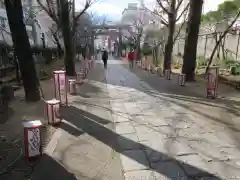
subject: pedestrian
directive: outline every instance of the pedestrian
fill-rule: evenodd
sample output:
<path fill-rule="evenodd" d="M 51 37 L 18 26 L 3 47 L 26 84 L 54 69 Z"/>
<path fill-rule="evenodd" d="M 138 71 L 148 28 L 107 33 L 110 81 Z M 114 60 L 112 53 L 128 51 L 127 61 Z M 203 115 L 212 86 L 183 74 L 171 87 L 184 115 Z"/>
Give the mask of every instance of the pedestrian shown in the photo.
<path fill-rule="evenodd" d="M 132 70 L 134 66 L 135 54 L 134 49 L 130 49 L 132 50 L 128 53 L 128 58 L 129 66 L 130 70 Z"/>
<path fill-rule="evenodd" d="M 104 65 L 105 70 L 107 67 L 108 53 L 105 49 L 104 51 L 103 49 L 102 58 Z"/>

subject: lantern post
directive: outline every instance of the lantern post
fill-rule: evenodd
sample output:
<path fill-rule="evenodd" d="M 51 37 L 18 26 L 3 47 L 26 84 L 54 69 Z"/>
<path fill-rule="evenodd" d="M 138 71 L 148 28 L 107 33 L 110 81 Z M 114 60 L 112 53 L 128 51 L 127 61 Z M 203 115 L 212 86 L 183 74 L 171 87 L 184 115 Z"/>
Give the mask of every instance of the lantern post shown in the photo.
<path fill-rule="evenodd" d="M 167 80 L 171 80 L 171 70 L 170 69 L 166 69 L 165 72 L 165 76 Z"/>
<path fill-rule="evenodd" d="M 185 79 L 186 75 L 181 73 L 181 74 L 178 75 L 178 84 L 181 86 L 185 86 L 185 82 L 186 78 Z"/>
<path fill-rule="evenodd" d="M 67 107 L 68 101 L 67 96 L 66 75 L 66 71 L 62 70 L 57 70 L 59 71 L 55 71 L 53 72 L 54 78 L 53 77 L 54 81 L 54 93 L 55 99 L 60 100 L 60 105 L 66 105 Z"/>
<path fill-rule="evenodd" d="M 207 75 L 207 97 L 209 97 L 213 99 L 216 98 L 217 94 L 218 82 L 219 71 L 219 67 L 215 66 L 216 67 L 209 67 Z"/>
<path fill-rule="evenodd" d="M 85 71 L 83 67 L 82 69 L 81 67 L 80 72 L 77 72 L 76 83 L 81 84 L 82 84 L 84 79 L 85 79 Z"/>
<path fill-rule="evenodd" d="M 69 84 L 68 82 L 69 86 L 69 92 L 71 95 L 75 95 L 76 93 L 76 80 L 74 79 L 70 79 L 68 80 Z"/>
<path fill-rule="evenodd" d="M 48 123 L 48 124 L 53 125 L 57 125 L 61 123 L 62 119 L 61 115 L 60 114 L 60 101 L 56 99 L 51 99 L 53 100 L 46 101 L 46 112 Z"/>
<path fill-rule="evenodd" d="M 41 133 L 41 129 L 42 125 L 41 121 L 37 120 L 33 121 L 31 121 L 23 122 L 24 132 L 24 138 L 25 156 L 27 158 L 32 158 L 37 156 L 41 156 L 42 154 L 42 146 Z"/>

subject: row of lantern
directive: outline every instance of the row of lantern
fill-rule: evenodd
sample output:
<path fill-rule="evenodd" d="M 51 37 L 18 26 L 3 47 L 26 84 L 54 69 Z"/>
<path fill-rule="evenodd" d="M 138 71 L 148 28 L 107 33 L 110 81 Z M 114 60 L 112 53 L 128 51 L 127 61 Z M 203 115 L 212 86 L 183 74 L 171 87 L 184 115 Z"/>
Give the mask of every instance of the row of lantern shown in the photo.
<path fill-rule="evenodd" d="M 172 74 L 170 69 L 166 69 L 164 72 L 164 74 L 162 68 L 158 67 L 154 67 L 150 65 L 152 64 L 145 64 L 144 62 L 140 63 L 142 62 L 138 62 L 138 67 L 146 70 L 150 73 L 154 73 L 155 75 L 155 72 L 158 76 L 162 77 L 166 76 L 164 77 L 168 80 L 171 80 L 172 78 Z M 181 86 L 185 86 L 185 74 L 182 74 L 182 73 L 178 75 L 178 84 Z"/>
<path fill-rule="evenodd" d="M 95 62 L 92 57 L 91 60 L 86 60 L 85 66 L 84 68 L 80 68 L 80 72 L 76 73 L 76 79 L 69 79 L 67 84 L 67 80 L 66 73 L 64 70 L 53 71 L 54 93 L 54 99 L 47 101 L 45 101 L 45 110 L 48 122 L 48 124 L 53 125 L 57 125 L 62 122 L 62 117 L 60 113 L 60 107 L 63 106 L 68 106 L 68 100 L 67 91 L 72 95 L 76 94 L 76 84 L 82 84 L 88 73 L 90 69 L 92 69 L 94 65 Z M 25 155 L 27 158 L 31 158 L 37 156 L 42 155 L 41 129 L 42 124 L 40 120 L 37 120 L 33 121 L 23 122 L 24 132 L 24 139 L 25 151 Z"/>
<path fill-rule="evenodd" d="M 207 79 L 207 97 L 210 98 L 216 98 L 217 94 L 218 83 L 219 67 L 215 66 L 208 68 Z M 162 68 L 159 67 L 155 68 L 149 64 L 144 60 L 142 61 L 144 62 L 138 62 L 138 67 L 148 71 L 150 73 L 154 73 L 156 72 L 158 76 L 163 77 L 165 76 L 167 80 L 171 80 L 172 78 L 172 74 L 170 69 L 166 69 L 163 74 L 163 72 Z M 185 86 L 186 79 L 186 75 L 181 73 L 179 74 L 178 75 L 178 84 L 181 86 Z"/>

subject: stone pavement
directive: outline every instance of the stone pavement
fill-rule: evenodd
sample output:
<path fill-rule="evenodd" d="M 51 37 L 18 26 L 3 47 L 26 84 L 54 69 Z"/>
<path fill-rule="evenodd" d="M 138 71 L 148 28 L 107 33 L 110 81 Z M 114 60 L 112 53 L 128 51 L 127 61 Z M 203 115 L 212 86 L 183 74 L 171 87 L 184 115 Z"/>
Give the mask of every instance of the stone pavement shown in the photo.
<path fill-rule="evenodd" d="M 117 141 L 116 136 L 111 136 L 109 135 L 114 129 L 111 113 L 111 109 L 105 79 L 104 70 L 101 64 L 97 64 L 97 67 L 95 68 L 89 73 L 88 78 L 83 85 L 78 86 L 77 91 L 77 95 L 73 96 L 69 96 L 69 106 L 63 109 L 63 114 L 64 120 L 61 125 L 54 134 L 50 142 L 46 148 L 44 156 L 36 167 L 32 176 L 32 180 L 72 180 L 76 179 L 83 180 L 88 180 L 93 179 L 100 180 L 124 180 L 119 155 L 109 144 L 117 148 Z"/>
<path fill-rule="evenodd" d="M 210 106 L 203 108 L 203 102 L 200 107 L 196 105 L 192 108 L 201 108 L 199 109 L 192 109 L 190 101 L 181 99 L 184 103 L 179 103 L 179 98 L 168 96 L 168 91 L 161 86 L 161 83 L 166 84 L 164 79 L 156 81 L 158 83 L 159 91 L 154 90 L 151 86 L 138 77 L 127 69 L 121 66 L 122 61 L 110 61 L 106 74 L 106 80 L 112 108 L 114 121 L 116 124 L 116 132 L 120 146 L 119 150 L 126 180 L 133 180 L 150 179 L 155 180 L 170 179 L 174 180 L 181 179 L 224 179 L 228 180 L 233 179 L 240 179 L 240 147 L 238 142 L 239 130 L 234 130 L 224 124 L 226 120 L 232 123 L 239 124 L 239 114 L 227 110 L 220 112 Z M 213 116 L 207 116 L 203 114 L 210 110 Z M 215 114 L 218 114 L 218 119 L 214 119 Z"/>
<path fill-rule="evenodd" d="M 229 180 L 240 179 L 240 154 L 238 141 L 239 131 L 218 121 L 226 118 L 236 125 L 238 116 L 235 111 L 225 111 L 220 114 L 210 106 L 205 107 L 202 102 L 200 108 L 196 105 L 192 109 L 190 100 L 169 96 L 167 91 L 161 87 L 161 83 L 167 80 L 159 80 L 159 89 L 150 87 L 148 80 L 136 74 L 135 69 L 132 73 L 121 65 L 127 62 L 110 59 L 107 71 L 103 69 L 100 61 L 97 66 L 90 74 L 86 83 L 78 87 L 78 95 L 69 97 L 69 106 L 63 110 L 64 121 L 54 134 L 46 149 L 46 154 L 36 166 L 31 179 L 35 180 L 74 179 L 88 180 L 92 179 L 99 180 L 192 180 L 217 180 L 224 179 Z M 218 119 L 204 114 L 209 108 L 214 115 L 219 114 Z"/>

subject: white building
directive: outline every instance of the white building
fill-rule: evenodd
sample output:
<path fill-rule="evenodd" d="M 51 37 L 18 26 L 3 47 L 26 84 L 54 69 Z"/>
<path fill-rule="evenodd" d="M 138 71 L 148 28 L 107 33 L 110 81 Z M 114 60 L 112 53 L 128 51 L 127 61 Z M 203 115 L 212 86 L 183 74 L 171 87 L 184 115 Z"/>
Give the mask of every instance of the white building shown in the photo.
<path fill-rule="evenodd" d="M 121 24 L 128 25 L 132 26 L 132 30 L 130 30 L 134 33 L 137 33 L 137 28 L 142 27 L 143 29 L 143 40 L 144 38 L 144 32 L 145 32 L 150 29 L 160 29 L 161 27 L 161 21 L 160 17 L 155 14 L 145 7 L 143 1 L 142 1 L 139 7 L 138 3 L 129 3 L 127 9 L 126 7 L 122 13 Z M 123 33 L 124 36 L 128 36 L 132 35 L 127 31 L 129 30 L 124 30 Z"/>
<path fill-rule="evenodd" d="M 48 17 L 46 13 L 42 11 L 38 13 L 35 13 L 36 18 L 33 25 L 34 25 L 36 32 L 37 33 L 33 33 L 33 29 L 31 20 L 28 15 L 29 7 L 29 1 L 32 1 L 30 0 L 23 0 L 23 7 L 24 15 L 26 20 L 26 27 L 29 38 L 29 43 L 30 41 L 31 46 L 39 46 L 39 47 L 43 46 L 43 42 L 42 38 L 44 35 L 45 41 L 46 48 L 47 47 L 53 48 L 57 46 L 54 43 L 53 37 L 49 34 L 49 28 L 54 24 L 52 20 Z M 5 43 L 11 46 L 12 42 L 11 35 L 9 27 L 8 22 L 6 11 L 3 3 L 0 0 L 0 27 L 1 25 L 0 31 L 1 35 L 0 36 L 0 44 L 5 44 Z M 37 2 L 33 3 L 33 9 L 36 8 L 36 3 Z M 34 34 L 36 34 L 36 42 L 34 42 Z"/>

